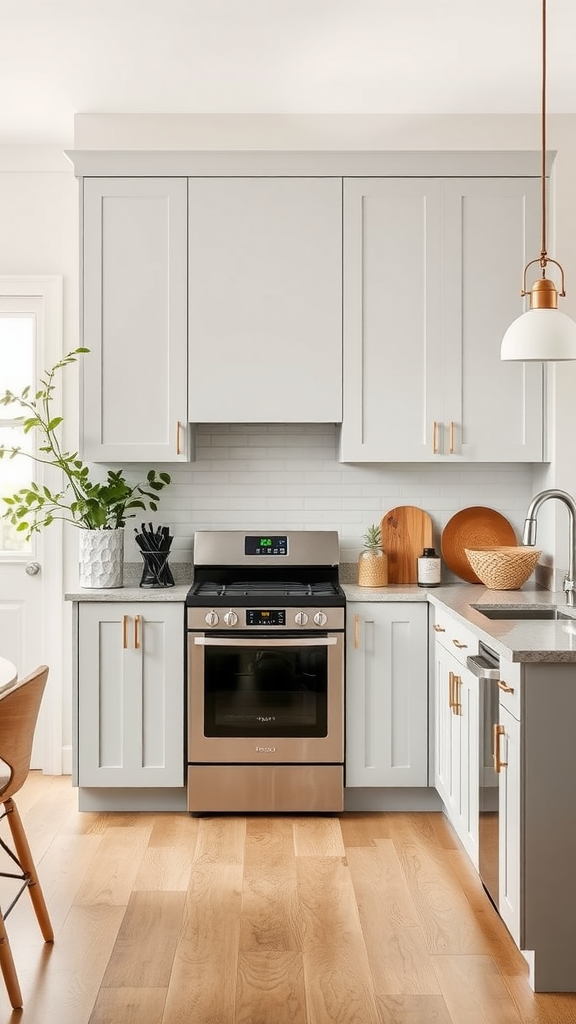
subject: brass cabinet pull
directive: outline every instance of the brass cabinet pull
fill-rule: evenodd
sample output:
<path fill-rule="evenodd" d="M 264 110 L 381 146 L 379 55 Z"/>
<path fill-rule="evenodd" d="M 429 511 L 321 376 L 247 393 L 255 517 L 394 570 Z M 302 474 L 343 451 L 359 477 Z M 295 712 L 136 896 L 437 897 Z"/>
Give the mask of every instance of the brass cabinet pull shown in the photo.
<path fill-rule="evenodd" d="M 436 632 L 444 632 L 446 631 L 445 628 L 435 623 L 433 627 Z"/>
<path fill-rule="evenodd" d="M 454 441 L 454 428 L 455 426 L 453 421 L 451 421 L 449 427 L 449 450 L 450 454 L 455 454 Z"/>
<path fill-rule="evenodd" d="M 497 684 L 499 689 L 506 693 L 514 693 L 514 688 L 505 683 L 506 682 L 502 680 L 498 680 Z"/>
<path fill-rule="evenodd" d="M 451 670 L 449 673 L 449 706 L 452 710 L 454 706 L 454 685 L 455 675 Z"/>
<path fill-rule="evenodd" d="M 501 769 L 507 767 L 508 763 L 501 760 L 500 757 L 500 738 L 505 732 L 505 727 L 502 725 L 494 724 L 493 728 L 494 732 L 494 751 L 493 756 L 494 766 L 496 773 L 500 773 Z"/>
<path fill-rule="evenodd" d="M 461 697 L 461 690 L 462 680 L 459 675 L 454 675 L 454 691 L 455 701 L 453 711 L 455 715 L 461 715 L 462 707 L 460 699 Z"/>
<path fill-rule="evenodd" d="M 433 420 L 433 454 L 439 454 L 438 443 L 438 422 Z"/>
<path fill-rule="evenodd" d="M 354 648 L 358 650 L 360 645 L 359 636 L 359 631 L 360 617 L 357 613 L 354 618 Z"/>
<path fill-rule="evenodd" d="M 181 429 L 181 421 L 177 421 L 176 436 L 176 454 L 178 455 L 182 454 L 180 445 Z"/>
<path fill-rule="evenodd" d="M 140 646 L 140 616 L 135 614 L 134 621 L 134 648 L 139 650 Z"/>
<path fill-rule="evenodd" d="M 122 620 L 122 643 L 123 649 L 127 649 L 128 643 L 127 633 L 128 617 L 127 615 L 123 615 Z"/>
<path fill-rule="evenodd" d="M 457 640 L 453 639 L 453 643 L 456 647 L 460 649 L 467 648 L 468 644 L 460 642 Z"/>

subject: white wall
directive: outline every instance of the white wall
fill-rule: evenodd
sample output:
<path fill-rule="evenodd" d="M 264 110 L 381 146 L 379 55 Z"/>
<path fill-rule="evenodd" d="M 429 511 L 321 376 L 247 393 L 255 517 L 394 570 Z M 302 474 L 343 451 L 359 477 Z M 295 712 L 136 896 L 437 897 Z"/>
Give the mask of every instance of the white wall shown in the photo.
<path fill-rule="evenodd" d="M 78 346 L 78 189 L 71 165 L 59 149 L 51 147 L 0 147 L 0 275 L 15 275 L 54 274 L 63 276 L 63 326 L 65 351 Z M 71 671 L 70 604 L 65 604 L 63 609 L 65 628 L 62 647 L 62 666 L 57 665 L 50 659 L 51 672 L 62 672 L 63 694 L 62 723 L 64 747 L 69 747 L 71 740 Z M 72 428 L 67 431 L 67 443 L 75 446 L 77 442 L 77 387 L 75 373 L 66 376 L 70 385 L 65 396 L 65 413 Z M 45 631 L 50 631 L 50 608 L 46 607 Z M 45 536 L 46 545 L 51 542 L 51 534 Z"/>
<path fill-rule="evenodd" d="M 432 517 L 436 547 L 440 551 L 440 533 L 450 517 L 460 508 L 479 504 L 497 509 L 511 521 L 519 536 L 532 492 L 531 466 L 523 465 L 351 465 L 338 463 L 336 454 L 338 429 L 335 425 L 236 425 L 199 425 L 196 430 L 196 461 L 189 466 L 164 466 L 173 478 L 170 488 L 162 494 L 159 512 L 153 517 L 156 524 L 171 524 L 175 537 L 171 559 L 191 562 L 193 532 L 197 529 L 338 529 L 341 539 L 341 560 L 351 562 L 357 559 L 366 527 L 397 505 L 414 505 L 426 509 Z M 127 531 L 126 560 L 140 562 L 131 525 Z M 130 479 L 141 479 L 137 467 L 130 467 Z"/>

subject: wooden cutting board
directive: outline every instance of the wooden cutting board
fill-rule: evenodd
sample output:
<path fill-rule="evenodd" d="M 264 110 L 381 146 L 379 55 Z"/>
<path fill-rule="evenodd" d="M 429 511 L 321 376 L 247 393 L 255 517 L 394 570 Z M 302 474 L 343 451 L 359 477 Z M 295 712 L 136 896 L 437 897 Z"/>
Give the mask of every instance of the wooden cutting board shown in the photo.
<path fill-rule="evenodd" d="M 382 546 L 388 557 L 388 584 L 408 584 L 417 582 L 417 559 L 422 553 L 424 547 L 433 547 L 433 530 L 431 518 L 424 510 L 414 506 L 400 506 L 390 510 L 381 520 L 381 536 Z"/>

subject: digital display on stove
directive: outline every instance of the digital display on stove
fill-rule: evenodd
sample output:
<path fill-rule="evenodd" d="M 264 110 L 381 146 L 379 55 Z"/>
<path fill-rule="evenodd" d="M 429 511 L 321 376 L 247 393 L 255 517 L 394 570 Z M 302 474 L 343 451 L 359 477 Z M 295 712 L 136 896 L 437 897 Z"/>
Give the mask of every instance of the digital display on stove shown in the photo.
<path fill-rule="evenodd" d="M 245 536 L 245 555 L 268 556 L 288 555 L 288 539 L 286 535 L 282 536 Z"/>
<path fill-rule="evenodd" d="M 286 614 L 285 609 L 246 609 L 246 626 L 284 626 L 286 623 Z"/>

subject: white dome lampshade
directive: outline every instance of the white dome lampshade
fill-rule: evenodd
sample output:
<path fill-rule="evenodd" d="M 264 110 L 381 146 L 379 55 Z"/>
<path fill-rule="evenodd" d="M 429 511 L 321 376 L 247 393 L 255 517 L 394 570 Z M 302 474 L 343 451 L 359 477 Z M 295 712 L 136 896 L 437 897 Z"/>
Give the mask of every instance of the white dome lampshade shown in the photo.
<path fill-rule="evenodd" d="M 569 317 L 558 309 L 529 309 L 514 320 L 505 333 L 501 348 L 501 360 L 544 361 L 576 360 L 576 323 Z"/>
<path fill-rule="evenodd" d="M 541 246 L 539 258 L 531 260 L 524 269 L 521 296 L 529 295 L 529 309 L 519 316 L 506 331 L 501 346 L 501 360 L 548 361 L 576 360 L 576 323 L 558 309 L 558 296 L 565 297 L 564 269 L 558 261 L 548 256 L 546 241 L 547 215 L 546 210 L 546 72 L 547 0 L 542 0 L 542 106 L 541 129 Z M 540 266 L 541 276 L 528 292 L 526 286 L 527 270 L 536 263 Z M 546 275 L 548 264 L 552 264 L 561 272 L 560 292 Z"/>

